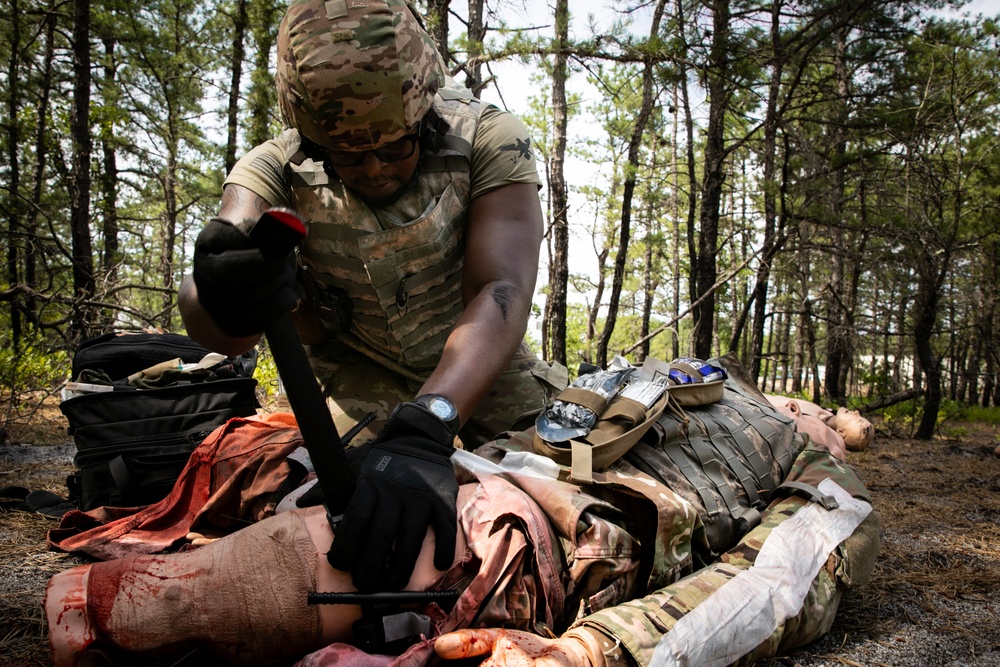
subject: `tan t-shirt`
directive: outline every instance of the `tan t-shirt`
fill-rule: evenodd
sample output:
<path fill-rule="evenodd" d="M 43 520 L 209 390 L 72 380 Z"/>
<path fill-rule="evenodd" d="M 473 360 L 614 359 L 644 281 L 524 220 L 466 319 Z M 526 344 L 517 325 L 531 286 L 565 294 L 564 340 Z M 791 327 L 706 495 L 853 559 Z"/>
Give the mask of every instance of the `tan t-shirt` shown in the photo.
<path fill-rule="evenodd" d="M 529 183 L 541 187 L 533 148 L 527 128 L 515 115 L 488 105 L 483 111 L 474 141 L 471 162 L 471 198 L 475 198 L 504 185 L 515 183 Z M 255 147 L 237 163 L 225 182 L 244 186 L 268 201 L 273 206 L 290 206 L 289 186 L 284 177 L 284 157 L 287 153 L 285 143 L 291 138 L 287 132 L 277 138 Z"/>

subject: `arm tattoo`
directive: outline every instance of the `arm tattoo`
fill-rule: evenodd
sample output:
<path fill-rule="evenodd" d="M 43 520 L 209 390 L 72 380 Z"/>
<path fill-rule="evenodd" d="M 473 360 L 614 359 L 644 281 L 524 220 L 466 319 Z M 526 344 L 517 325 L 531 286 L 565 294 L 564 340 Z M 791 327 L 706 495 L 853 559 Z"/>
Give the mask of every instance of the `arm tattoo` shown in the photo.
<path fill-rule="evenodd" d="M 271 207 L 263 197 L 256 196 L 252 192 L 241 187 L 230 187 L 228 186 L 224 188 L 221 204 L 223 208 L 231 206 L 238 210 L 242 208 L 252 208 L 259 215 Z"/>
<path fill-rule="evenodd" d="M 514 287 L 508 284 L 502 284 L 494 287 L 492 294 L 492 298 L 499 308 L 505 323 L 507 320 L 509 308 L 514 295 Z"/>

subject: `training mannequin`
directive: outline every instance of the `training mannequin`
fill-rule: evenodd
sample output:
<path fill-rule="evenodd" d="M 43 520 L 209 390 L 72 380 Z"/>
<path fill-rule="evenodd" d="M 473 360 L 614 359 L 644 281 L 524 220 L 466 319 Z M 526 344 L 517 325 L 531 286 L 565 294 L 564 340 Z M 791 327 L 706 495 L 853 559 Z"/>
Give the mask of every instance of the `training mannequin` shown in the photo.
<path fill-rule="evenodd" d="M 835 413 L 812 402 L 802 399 L 773 395 L 766 395 L 769 402 L 776 407 L 820 419 L 832 430 L 842 438 L 848 451 L 862 451 L 866 449 L 874 437 L 874 429 L 870 421 L 861 416 L 857 410 L 849 410 L 841 406 Z"/>

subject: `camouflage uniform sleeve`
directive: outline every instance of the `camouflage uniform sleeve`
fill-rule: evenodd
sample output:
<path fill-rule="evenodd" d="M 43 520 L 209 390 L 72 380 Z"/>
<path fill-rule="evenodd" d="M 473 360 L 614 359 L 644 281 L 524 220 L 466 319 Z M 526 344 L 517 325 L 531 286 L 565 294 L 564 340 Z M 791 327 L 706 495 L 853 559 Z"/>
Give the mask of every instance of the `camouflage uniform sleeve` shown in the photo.
<path fill-rule="evenodd" d="M 239 160 L 226 179 L 225 185 L 234 184 L 243 186 L 265 199 L 273 206 L 290 206 L 289 186 L 284 177 L 284 157 L 286 153 L 285 146 L 289 130 L 276 139 L 271 140 L 255 147 Z"/>
<path fill-rule="evenodd" d="M 586 630 L 599 637 L 602 645 L 611 647 L 605 654 L 608 665 L 626 665 L 633 659 L 637 665 L 648 665 L 659 640 L 684 616 L 729 581 L 753 565 L 761 547 L 771 532 L 810 501 L 800 496 L 776 497 L 763 515 L 762 522 L 715 563 L 647 596 L 584 617 L 576 624 L 574 631 Z M 880 522 L 877 512 L 873 511 L 848 539 L 837 547 L 812 582 L 803 605 L 797 616 L 785 620 L 765 641 L 739 660 L 737 664 L 748 664 L 815 640 L 829 630 L 844 590 L 866 583 L 870 576 L 878 549 Z M 867 500 L 867 493 L 862 483 L 850 468 L 824 451 L 809 448 L 803 451 L 796 460 L 789 478 L 809 483 L 829 477 L 854 496 Z"/>
<path fill-rule="evenodd" d="M 471 195 L 473 199 L 501 186 L 514 183 L 528 183 L 541 187 L 536 165 L 535 150 L 528 131 L 522 122 L 511 113 L 489 106 L 483 110 L 475 138 L 471 162 Z"/>

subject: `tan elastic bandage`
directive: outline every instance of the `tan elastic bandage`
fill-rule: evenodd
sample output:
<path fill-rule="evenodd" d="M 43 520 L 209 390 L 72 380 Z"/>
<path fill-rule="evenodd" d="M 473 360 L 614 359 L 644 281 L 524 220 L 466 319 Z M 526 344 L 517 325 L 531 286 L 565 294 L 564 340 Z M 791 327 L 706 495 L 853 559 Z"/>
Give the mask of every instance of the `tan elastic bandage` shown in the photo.
<path fill-rule="evenodd" d="M 154 654 L 180 652 L 194 644 L 207 648 L 238 664 L 291 660 L 322 646 L 318 608 L 306 604 L 306 593 L 316 590 L 316 549 L 303 521 L 294 511 L 267 519 L 194 551 L 163 556 L 151 555 L 93 564 L 87 585 L 87 614 L 97 634 L 126 650 Z"/>

